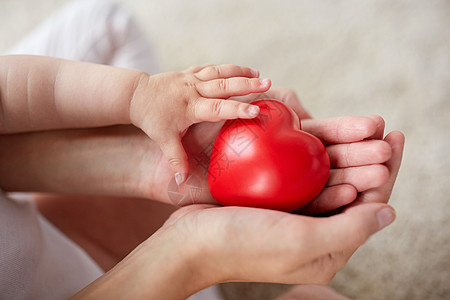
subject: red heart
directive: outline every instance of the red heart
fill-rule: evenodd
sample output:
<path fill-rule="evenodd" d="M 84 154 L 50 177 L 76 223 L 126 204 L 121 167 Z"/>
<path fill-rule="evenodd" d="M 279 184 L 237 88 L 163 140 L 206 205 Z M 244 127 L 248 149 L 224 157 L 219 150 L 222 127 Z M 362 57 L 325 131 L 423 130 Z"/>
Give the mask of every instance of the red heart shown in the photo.
<path fill-rule="evenodd" d="M 220 131 L 216 139 L 212 150 L 209 168 L 208 182 L 211 193 L 215 200 L 223 205 L 229 205 L 266 208 L 285 211 L 293 211 L 307 204 L 318 195 L 323 188 L 329 176 L 330 162 L 326 149 L 319 139 L 312 135 L 301 130 L 299 118 L 292 110 L 279 101 L 271 100 L 261 100 L 251 103 L 260 107 L 260 115 L 253 119 L 237 119 L 227 121 Z"/>

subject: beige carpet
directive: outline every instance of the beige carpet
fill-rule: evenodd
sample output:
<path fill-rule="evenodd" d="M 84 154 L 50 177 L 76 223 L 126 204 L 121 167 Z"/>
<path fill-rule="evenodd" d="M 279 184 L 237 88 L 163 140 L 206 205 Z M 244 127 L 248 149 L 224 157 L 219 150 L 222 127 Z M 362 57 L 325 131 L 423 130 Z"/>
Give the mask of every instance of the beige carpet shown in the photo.
<path fill-rule="evenodd" d="M 406 146 L 403 164 L 391 202 L 398 214 L 396 224 L 376 235 L 354 255 L 349 264 L 336 276 L 331 285 L 349 297 L 356 299 L 450 299 L 450 151 L 450 2 L 446 0 L 374 1 L 301 1 L 297 0 L 277 1 L 244 1 L 123 0 L 124 5 L 137 16 L 138 20 L 156 44 L 163 70 L 180 70 L 192 65 L 211 63 L 234 63 L 257 67 L 277 85 L 290 87 L 296 90 L 313 115 L 320 118 L 343 115 L 362 115 L 379 114 L 386 119 L 388 130 L 402 130 L 406 135 Z M 67 1 L 45 0 L 0 0 L 0 51 L 5 50 L 50 13 Z M 229 284 L 223 287 L 229 299 L 273 299 L 283 287 L 268 285 L 245 285 Z"/>

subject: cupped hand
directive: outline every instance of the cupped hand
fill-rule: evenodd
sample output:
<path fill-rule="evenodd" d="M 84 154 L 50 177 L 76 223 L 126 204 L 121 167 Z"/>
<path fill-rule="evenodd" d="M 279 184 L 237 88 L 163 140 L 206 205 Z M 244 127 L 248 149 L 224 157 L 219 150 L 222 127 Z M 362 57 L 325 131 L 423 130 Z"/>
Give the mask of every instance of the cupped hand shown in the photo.
<path fill-rule="evenodd" d="M 380 116 L 360 117 L 342 117 L 318 120 L 311 119 L 310 115 L 303 107 L 295 94 L 290 89 L 273 88 L 268 92 L 261 95 L 251 95 L 244 97 L 239 97 L 239 101 L 250 101 L 262 98 L 272 98 L 283 102 L 294 110 L 301 119 L 303 129 L 318 137 L 326 145 L 331 161 L 330 179 L 321 194 L 299 213 L 306 214 L 316 214 L 330 211 L 350 203 L 356 199 L 359 193 L 377 188 L 385 183 L 392 174 L 390 169 L 384 164 L 391 158 L 392 152 L 391 146 L 388 140 L 381 140 L 384 132 L 384 121 Z M 181 206 L 197 203 L 215 203 L 209 192 L 207 182 L 209 158 L 215 138 L 223 122 L 216 123 L 203 123 L 192 126 L 185 135 L 183 143 L 188 154 L 191 169 L 187 184 L 176 187 L 172 179 L 167 175 L 170 170 L 164 160 L 160 160 L 157 170 L 158 178 L 155 185 L 146 187 L 153 198 L 166 202 L 170 201 L 175 204 Z M 171 191 L 175 191 L 177 197 L 173 197 Z M 197 189 L 195 193 L 191 193 L 193 189 Z"/>
<path fill-rule="evenodd" d="M 173 239 L 178 239 L 180 246 L 179 255 L 189 254 L 189 274 L 196 274 L 194 282 L 188 288 L 191 294 L 215 283 L 236 281 L 267 282 L 290 284 L 326 284 L 333 278 L 337 271 L 343 267 L 356 249 L 364 243 L 373 234 L 391 223 L 395 217 L 395 211 L 386 204 L 378 203 L 356 205 L 337 215 L 325 218 L 296 215 L 272 210 L 241 207 L 219 207 L 211 205 L 193 205 L 181 208 L 173 214 L 161 229 L 164 234 L 173 235 Z"/>
<path fill-rule="evenodd" d="M 45 153 L 34 160 L 35 170 L 39 170 L 41 182 L 22 188 L 26 190 L 120 196 L 148 198 L 181 206 L 192 204 L 217 204 L 209 192 L 207 183 L 209 156 L 215 138 L 223 123 L 204 122 L 190 127 L 182 141 L 187 152 L 191 168 L 186 184 L 177 185 L 170 166 L 156 143 L 150 139 L 141 131 L 129 126 L 63 131 L 55 131 L 31 134 L 27 141 L 36 141 L 32 146 L 36 153 Z M 359 194 L 365 201 L 370 202 L 380 194 L 387 192 L 377 189 L 388 180 L 392 185 L 396 174 L 392 161 L 393 152 L 401 151 L 402 143 L 398 143 L 399 133 L 392 133 L 383 140 L 384 121 L 379 117 L 344 117 L 320 120 L 308 119 L 309 114 L 303 109 L 295 94 L 283 89 L 274 90 L 275 95 L 263 95 L 267 97 L 276 98 L 290 106 L 303 118 L 302 123 L 303 129 L 319 137 L 326 145 L 331 161 L 330 179 L 322 193 L 300 212 L 304 214 L 315 214 L 332 210 L 353 202 Z M 11 167 L 9 173 L 19 173 L 15 178 L 30 177 L 31 173 L 16 167 Z M 5 144 L 18 142 L 11 139 L 24 141 L 24 136 L 3 136 Z M 83 176 L 73 176 L 73 174 L 83 174 Z M 16 190 L 12 184 L 11 190 Z M 113 161 L 114 168 L 110 167 Z"/>
<path fill-rule="evenodd" d="M 182 145 L 181 140 L 187 129 L 193 124 L 205 121 L 218 121 L 227 119 L 246 118 L 256 117 L 259 113 L 259 107 L 246 103 L 227 99 L 233 96 L 239 96 L 267 91 L 271 84 L 269 79 L 259 79 L 259 71 L 250 68 L 233 65 L 212 65 L 203 67 L 193 67 L 183 72 L 176 72 L 164 73 L 151 76 L 143 74 L 138 83 L 130 105 L 130 117 L 132 124 L 140 128 L 153 140 L 159 145 L 172 170 L 175 174 L 175 179 L 178 184 L 184 183 L 189 172 L 187 156 Z"/>
<path fill-rule="evenodd" d="M 390 172 L 388 180 L 379 186 L 361 193 L 357 201 L 339 213 L 328 217 L 317 217 L 293 214 L 273 210 L 241 207 L 224 207 L 208 204 L 196 204 L 183 207 L 177 210 L 158 231 L 107 274 L 80 292 L 79 297 L 96 299 L 105 292 L 115 297 L 119 295 L 131 296 L 135 299 L 162 298 L 183 299 L 215 283 L 234 281 L 269 282 L 291 284 L 326 284 L 333 278 L 337 271 L 343 267 L 354 252 L 373 234 L 393 222 L 395 215 L 394 209 L 385 204 L 389 199 L 401 161 L 404 138 L 400 132 L 393 132 L 385 138 L 392 147 L 392 154 L 386 165 Z"/>
<path fill-rule="evenodd" d="M 399 132 L 391 132 L 384 140 L 391 148 L 389 159 L 383 165 L 389 172 L 387 179 L 377 187 L 366 189 L 345 210 L 330 217 L 312 217 L 262 209 L 238 207 L 217 207 L 205 205 L 194 205 L 181 208 L 168 220 L 165 226 L 171 226 L 182 223 L 184 226 L 174 226 L 187 232 L 182 234 L 200 245 L 199 249 L 211 254 L 216 263 L 210 265 L 222 271 L 213 270 L 223 275 L 219 281 L 256 281 L 304 284 L 308 283 L 317 284 L 326 284 L 347 261 L 357 248 L 361 245 L 375 232 L 391 223 L 395 217 L 393 209 L 385 204 L 389 200 L 400 166 L 403 152 L 404 136 Z M 382 125 L 370 136 L 376 138 L 382 136 Z M 322 204 L 328 211 L 333 205 Z M 305 209 L 321 211 L 311 206 Z M 323 201 L 320 195 L 315 201 Z"/>

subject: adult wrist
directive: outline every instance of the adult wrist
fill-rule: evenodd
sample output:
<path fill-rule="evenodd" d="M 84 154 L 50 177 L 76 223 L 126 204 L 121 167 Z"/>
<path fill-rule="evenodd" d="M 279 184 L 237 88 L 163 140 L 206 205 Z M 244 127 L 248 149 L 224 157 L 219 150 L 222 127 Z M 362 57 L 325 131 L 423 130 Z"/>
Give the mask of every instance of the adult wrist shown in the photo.
<path fill-rule="evenodd" d="M 108 127 L 110 128 L 43 132 L 24 134 L 0 136 L 0 170 L 0 183 L 5 190 L 12 191 L 29 191 L 95 195 L 102 195 L 136 197 L 142 196 L 143 192 L 138 187 L 141 178 L 140 174 L 151 168 L 153 162 L 150 141 L 143 133 L 130 126 Z M 145 161 L 146 166 L 142 167 L 144 154 L 149 157 Z"/>
<path fill-rule="evenodd" d="M 185 238 L 178 236 L 176 230 L 163 227 L 138 247 L 114 268 L 82 290 L 71 299 L 133 299 L 137 300 L 146 299 L 185 299 L 196 292 L 208 286 L 203 276 L 199 276 L 199 260 L 198 251 L 190 247 Z"/>

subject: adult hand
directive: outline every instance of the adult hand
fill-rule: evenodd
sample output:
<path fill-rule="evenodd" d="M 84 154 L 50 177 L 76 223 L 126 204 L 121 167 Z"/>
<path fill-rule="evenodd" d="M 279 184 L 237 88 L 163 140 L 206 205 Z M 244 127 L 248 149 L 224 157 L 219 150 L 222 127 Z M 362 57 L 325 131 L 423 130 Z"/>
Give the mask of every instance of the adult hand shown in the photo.
<path fill-rule="evenodd" d="M 272 282 L 295 284 L 323 284 L 329 282 L 337 271 L 347 262 L 352 253 L 374 233 L 391 223 L 395 216 L 393 209 L 384 203 L 388 201 L 401 161 L 404 139 L 401 133 L 393 132 L 385 138 L 392 150 L 391 157 L 385 164 L 390 173 L 386 182 L 380 186 L 361 193 L 357 201 L 341 212 L 330 217 L 312 217 L 262 209 L 239 207 L 219 207 L 215 205 L 192 205 L 181 208 L 169 218 L 163 227 L 108 273 L 82 291 L 76 297 L 94 298 L 104 296 L 143 298 L 159 298 L 182 299 L 214 283 L 230 281 L 249 281 Z M 373 136 L 382 134 L 379 129 Z"/>
<path fill-rule="evenodd" d="M 302 106 L 295 93 L 288 89 L 280 88 L 273 88 L 268 92 L 259 96 L 251 95 L 239 98 L 240 101 L 250 101 L 262 98 L 273 98 L 283 102 L 293 109 L 301 119 L 303 129 L 318 137 L 326 145 L 331 161 L 331 169 L 329 181 L 321 194 L 300 212 L 306 214 L 315 214 L 330 211 L 354 201 L 359 193 L 378 187 L 384 184 L 390 175 L 390 170 L 383 165 L 391 156 L 391 145 L 382 139 L 384 128 L 384 121 L 380 116 L 362 117 L 343 117 L 319 120 L 313 120 L 310 115 Z M 189 155 L 191 170 L 191 185 L 177 187 L 179 193 L 186 196 L 177 198 L 174 203 L 181 206 L 196 203 L 214 203 L 207 187 L 207 173 L 210 153 L 216 136 L 223 123 L 201 123 L 190 128 L 183 141 Z M 163 163 L 159 163 L 159 179 L 163 178 L 167 168 Z M 193 185 L 201 191 L 195 199 L 189 192 Z M 160 200 L 168 197 L 163 192 L 153 196 Z M 165 187 L 167 184 L 156 184 Z M 155 191 L 159 188 L 155 187 L 151 191 Z"/>
<path fill-rule="evenodd" d="M 148 198 L 182 206 L 195 203 L 216 204 L 207 187 L 207 173 L 209 154 L 221 123 L 201 123 L 191 127 L 182 141 L 188 153 L 191 167 L 191 176 L 186 185 L 177 186 L 168 163 L 163 157 L 158 145 L 147 138 L 144 133 L 133 127 L 121 126 L 93 129 L 58 131 L 4 136 L 0 136 L 1 151 L 8 151 L 0 162 L 0 170 L 9 176 L 0 176 L 0 184 L 7 191 L 39 191 L 76 194 L 103 195 Z M 295 110 L 302 119 L 303 129 L 319 137 L 326 145 L 330 156 L 332 168 L 329 181 L 323 192 L 301 213 L 312 214 L 329 211 L 352 202 L 356 199 L 358 192 L 371 191 L 364 197 L 371 198 L 370 194 L 378 193 L 376 189 L 387 181 L 392 172 L 389 165 L 383 165 L 391 155 L 390 138 L 379 140 L 383 135 L 384 123 L 380 117 L 344 117 L 320 120 L 308 119 L 309 115 L 303 108 L 294 93 L 284 89 L 276 89 L 266 96 L 280 99 Z M 192 193 L 192 188 L 196 189 L 196 193 Z"/>
<path fill-rule="evenodd" d="M 232 281 L 273 282 L 289 284 L 326 284 L 332 279 L 337 271 L 343 267 L 355 250 L 373 234 L 391 223 L 395 217 L 394 209 L 383 203 L 361 203 L 361 202 L 332 217 L 322 218 L 297 215 L 271 210 L 241 207 L 220 207 L 213 205 L 191 205 L 178 209 L 157 232 L 108 273 L 80 292 L 74 299 L 116 298 L 126 297 L 136 299 L 183 299 L 206 287 L 216 283 Z M 386 202 L 380 195 L 376 202 Z M 393 160 L 398 161 L 399 156 L 396 152 Z M 389 182 L 382 187 L 389 190 Z"/>

